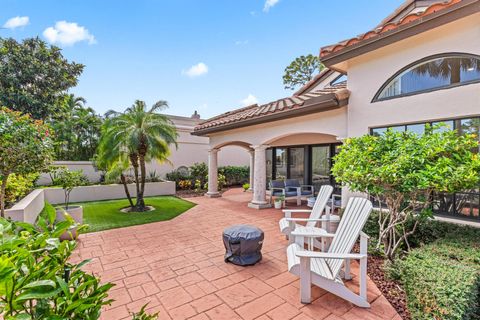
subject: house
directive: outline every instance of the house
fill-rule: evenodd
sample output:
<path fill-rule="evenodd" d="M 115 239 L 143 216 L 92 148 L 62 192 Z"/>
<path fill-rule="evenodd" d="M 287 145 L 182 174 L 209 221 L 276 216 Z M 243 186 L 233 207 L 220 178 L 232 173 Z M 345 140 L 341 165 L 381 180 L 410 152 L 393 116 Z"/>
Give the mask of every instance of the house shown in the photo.
<path fill-rule="evenodd" d="M 179 147 L 171 146 L 170 149 L 171 153 L 169 157 L 169 163 L 160 163 L 154 161 L 147 164 L 147 174 L 164 178 L 167 173 L 180 168 L 188 167 L 196 163 L 206 163 L 208 159 L 209 142 L 207 137 L 195 136 L 191 135 L 195 126 L 203 121 L 196 110 L 191 117 L 187 117 L 172 115 L 167 115 L 175 126 L 178 134 L 177 143 Z M 65 166 L 71 170 L 81 170 L 92 183 L 98 182 L 102 178 L 103 172 L 96 169 L 92 161 L 56 161 L 53 165 Z M 234 146 L 223 149 L 222 156 L 219 166 L 227 165 L 244 166 L 249 165 L 249 156 L 240 148 Z M 46 174 L 42 174 L 37 183 L 40 185 L 47 185 L 51 183 L 50 175 Z"/>
<path fill-rule="evenodd" d="M 480 0 L 451 0 L 447 1 L 421 0 L 409 0 L 382 21 L 375 29 L 358 36 L 320 49 L 320 59 L 327 68 L 293 95 L 267 104 L 250 106 L 228 112 L 202 122 L 195 127 L 193 135 L 209 137 L 210 150 L 209 159 L 210 178 L 209 195 L 216 196 L 216 176 L 217 151 L 227 146 L 240 146 L 250 153 L 253 171 L 254 192 L 249 206 L 256 208 L 269 207 L 266 197 L 267 182 L 271 179 L 288 178 L 297 179 L 306 184 L 312 184 L 318 189 L 321 184 L 336 184 L 330 173 L 333 158 L 342 139 L 367 134 L 378 134 L 390 127 L 396 130 L 411 130 L 422 132 L 426 123 L 444 122 L 458 131 L 480 133 Z M 437 200 L 436 211 L 454 216 L 479 219 L 480 194 L 478 189 L 455 195 L 447 195 Z M 342 192 L 344 201 L 349 195 L 349 191 L 343 188 Z"/>

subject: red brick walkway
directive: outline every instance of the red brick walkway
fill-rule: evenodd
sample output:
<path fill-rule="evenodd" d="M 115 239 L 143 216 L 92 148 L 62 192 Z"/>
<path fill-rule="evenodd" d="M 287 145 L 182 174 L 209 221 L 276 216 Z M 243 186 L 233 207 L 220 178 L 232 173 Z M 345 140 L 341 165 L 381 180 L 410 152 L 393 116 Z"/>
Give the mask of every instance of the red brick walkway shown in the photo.
<path fill-rule="evenodd" d="M 246 208 L 246 203 L 251 195 L 234 188 L 217 199 L 191 198 L 198 205 L 173 220 L 82 235 L 75 259 L 94 258 L 86 268 L 99 274 L 103 280 L 117 283 L 111 291 L 111 298 L 116 300 L 102 315 L 102 319 L 130 319 L 129 311 L 137 311 L 148 301 L 150 311 L 160 311 L 160 319 L 293 319 L 297 320 L 318 319 L 338 320 L 361 319 L 401 319 L 373 283 L 369 281 L 368 294 L 372 307 L 368 309 L 358 308 L 318 288 L 313 289 L 315 299 L 311 305 L 300 304 L 298 279 L 287 271 L 285 250 L 287 242 L 278 229 L 278 221 L 282 215 L 281 211 L 272 209 L 260 211 Z M 223 262 L 224 250 L 221 235 L 224 228 L 233 224 L 253 224 L 263 229 L 265 233 L 262 261 L 254 266 L 244 268 Z M 356 277 L 346 285 L 356 287 Z M 353 274 L 357 269 L 353 266 Z"/>

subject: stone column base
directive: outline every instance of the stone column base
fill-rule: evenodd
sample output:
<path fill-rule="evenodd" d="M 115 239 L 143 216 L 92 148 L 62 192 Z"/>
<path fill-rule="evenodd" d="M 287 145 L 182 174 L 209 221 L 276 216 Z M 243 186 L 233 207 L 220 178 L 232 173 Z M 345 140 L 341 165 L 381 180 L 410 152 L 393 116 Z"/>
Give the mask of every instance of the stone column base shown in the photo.
<path fill-rule="evenodd" d="M 221 197 L 221 194 L 218 192 L 214 192 L 212 193 L 208 192 L 204 195 L 207 197 L 212 198 L 216 198 Z"/>
<path fill-rule="evenodd" d="M 267 202 L 263 203 L 259 203 L 249 202 L 248 205 L 249 208 L 258 209 L 262 209 L 271 208 L 272 206 L 271 204 Z"/>

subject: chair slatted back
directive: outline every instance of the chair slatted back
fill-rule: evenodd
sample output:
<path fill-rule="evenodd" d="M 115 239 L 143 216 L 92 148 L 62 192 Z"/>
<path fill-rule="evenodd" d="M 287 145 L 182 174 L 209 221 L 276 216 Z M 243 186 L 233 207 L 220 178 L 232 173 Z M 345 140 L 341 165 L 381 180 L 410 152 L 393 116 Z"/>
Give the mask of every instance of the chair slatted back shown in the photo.
<path fill-rule="evenodd" d="M 349 198 L 349 200 L 346 208 L 342 216 L 336 232 L 328 251 L 330 253 L 351 253 L 354 245 L 358 238 L 373 208 L 372 204 L 368 199 L 356 197 Z M 342 259 L 327 259 L 326 262 L 332 273 L 333 277 L 336 277 L 341 269 L 343 261 Z"/>
<path fill-rule="evenodd" d="M 312 219 L 317 219 L 321 217 L 322 213 L 325 208 L 327 203 L 330 198 L 333 191 L 333 187 L 329 185 L 323 185 L 320 189 L 316 200 L 311 212 L 310 217 Z M 314 221 L 310 221 L 306 223 L 307 228 L 308 227 L 313 227 L 318 223 Z"/>

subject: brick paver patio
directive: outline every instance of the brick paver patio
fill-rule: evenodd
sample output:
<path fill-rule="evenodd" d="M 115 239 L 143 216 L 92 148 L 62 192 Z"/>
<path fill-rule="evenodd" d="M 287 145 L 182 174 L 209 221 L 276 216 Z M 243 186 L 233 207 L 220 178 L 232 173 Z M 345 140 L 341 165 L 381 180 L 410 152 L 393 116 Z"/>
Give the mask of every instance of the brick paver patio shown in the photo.
<path fill-rule="evenodd" d="M 117 283 L 111 292 L 111 297 L 116 300 L 102 315 L 102 319 L 130 319 L 129 311 L 137 311 L 148 301 L 150 311 L 159 311 L 160 319 L 263 319 L 293 319 L 297 320 L 318 319 L 336 320 L 369 319 L 401 319 L 393 308 L 369 279 L 368 294 L 372 307 L 368 309 L 358 308 L 318 288 L 313 287 L 314 301 L 309 305 L 300 304 L 298 279 L 287 271 L 285 250 L 287 242 L 278 229 L 278 221 L 282 215 L 280 210 L 269 209 L 261 211 L 247 208 L 246 203 L 252 195 L 233 188 L 218 199 L 198 198 L 190 199 L 196 206 L 173 220 L 82 235 L 79 242 L 76 259 L 94 258 L 86 268 L 99 274 L 103 280 Z M 221 235 L 224 228 L 233 224 L 253 224 L 263 229 L 265 233 L 262 262 L 245 268 L 223 262 L 224 250 Z M 355 277 L 347 285 L 357 287 Z M 356 272 L 355 264 L 352 269 Z"/>

